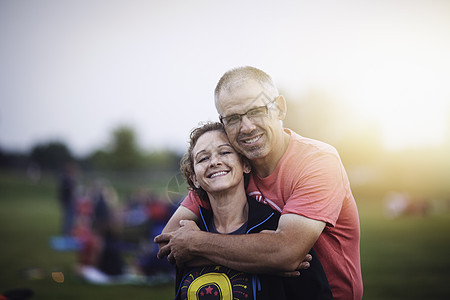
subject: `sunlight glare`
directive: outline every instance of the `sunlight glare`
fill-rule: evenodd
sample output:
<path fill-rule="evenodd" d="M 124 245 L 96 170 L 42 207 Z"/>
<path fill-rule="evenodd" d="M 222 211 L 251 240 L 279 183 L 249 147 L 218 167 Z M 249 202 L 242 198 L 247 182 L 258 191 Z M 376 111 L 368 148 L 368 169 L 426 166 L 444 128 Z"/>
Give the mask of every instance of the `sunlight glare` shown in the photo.
<path fill-rule="evenodd" d="M 427 56 L 426 60 L 422 55 L 415 54 L 411 52 L 404 55 L 387 54 L 380 56 L 369 65 L 357 76 L 352 75 L 352 98 L 356 103 L 358 109 L 364 117 L 376 122 L 380 128 L 385 145 L 389 150 L 430 145 L 434 146 L 442 144 L 445 140 L 447 132 L 446 124 L 449 113 L 449 106 L 450 94 L 448 84 L 443 83 L 447 75 L 438 57 Z"/>

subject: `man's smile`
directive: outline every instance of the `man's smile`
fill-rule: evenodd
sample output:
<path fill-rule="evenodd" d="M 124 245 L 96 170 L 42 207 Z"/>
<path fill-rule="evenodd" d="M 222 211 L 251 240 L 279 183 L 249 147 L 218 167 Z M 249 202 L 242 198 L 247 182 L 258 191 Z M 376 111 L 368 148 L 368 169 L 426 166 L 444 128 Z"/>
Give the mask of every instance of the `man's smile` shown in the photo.
<path fill-rule="evenodd" d="M 241 138 L 240 141 L 244 144 L 249 145 L 255 143 L 260 140 L 263 135 L 264 134 L 258 134 L 258 135 L 250 137 L 251 138 Z"/>

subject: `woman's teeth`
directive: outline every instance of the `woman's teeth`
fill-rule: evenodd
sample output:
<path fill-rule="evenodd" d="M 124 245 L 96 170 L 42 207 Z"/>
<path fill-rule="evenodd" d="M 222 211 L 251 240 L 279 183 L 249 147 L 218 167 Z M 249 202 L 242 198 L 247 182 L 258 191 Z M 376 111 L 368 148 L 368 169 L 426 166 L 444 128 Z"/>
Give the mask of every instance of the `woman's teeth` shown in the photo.
<path fill-rule="evenodd" d="M 210 178 L 213 178 L 218 176 L 227 174 L 227 172 L 223 171 L 219 172 L 218 172 L 211 175 Z"/>

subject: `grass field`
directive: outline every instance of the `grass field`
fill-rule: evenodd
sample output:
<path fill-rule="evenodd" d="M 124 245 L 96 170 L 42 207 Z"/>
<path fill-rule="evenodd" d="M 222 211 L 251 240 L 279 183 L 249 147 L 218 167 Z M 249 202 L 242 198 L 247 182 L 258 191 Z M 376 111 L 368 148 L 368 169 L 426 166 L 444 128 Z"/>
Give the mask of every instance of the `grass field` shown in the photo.
<path fill-rule="evenodd" d="M 56 190 L 54 180 L 45 177 L 38 183 L 30 183 L 24 175 L 0 172 L 0 293 L 13 288 L 28 288 L 34 291 L 35 299 L 173 299 L 173 289 L 171 284 L 159 286 L 139 285 L 99 286 L 86 283 L 74 276 L 72 271 L 75 261 L 75 252 L 56 252 L 49 247 L 49 237 L 58 233 L 59 223 L 59 212 L 55 196 Z M 425 217 L 404 217 L 396 219 L 387 219 L 382 215 L 382 202 L 356 196 L 360 212 L 361 226 L 361 255 L 364 284 L 364 299 L 450 299 L 450 214 L 446 213 L 436 214 Z M 57 283 L 52 279 L 51 272 L 63 272 L 65 279 L 63 283 Z M 37 274 L 25 276 L 25 271 L 34 268 L 41 271 Z"/>

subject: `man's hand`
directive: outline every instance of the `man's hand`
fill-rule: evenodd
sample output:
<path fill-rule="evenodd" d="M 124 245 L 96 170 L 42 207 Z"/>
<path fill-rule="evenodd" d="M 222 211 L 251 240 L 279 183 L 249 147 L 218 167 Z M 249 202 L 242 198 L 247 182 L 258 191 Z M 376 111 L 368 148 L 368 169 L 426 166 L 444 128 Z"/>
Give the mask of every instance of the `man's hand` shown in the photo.
<path fill-rule="evenodd" d="M 285 272 L 274 274 L 283 277 L 297 277 L 301 275 L 301 270 L 305 270 L 309 268 L 310 267 L 310 263 L 312 259 L 312 255 L 311 254 L 307 254 L 305 257 L 305 258 L 299 265 L 295 271 Z"/>
<path fill-rule="evenodd" d="M 298 270 L 304 269 L 305 270 L 309 268 L 310 267 L 310 263 L 312 260 L 312 256 L 311 254 L 307 254 L 305 257 L 305 258 L 300 264 L 297 269 Z"/>
<path fill-rule="evenodd" d="M 170 254 L 170 246 L 168 245 L 172 236 L 174 233 L 175 232 L 171 232 L 167 233 L 163 233 L 159 235 L 154 238 L 154 243 L 157 243 L 159 247 L 159 250 L 157 254 L 157 258 L 160 259 L 161 259 Z"/>
<path fill-rule="evenodd" d="M 170 237 L 169 233 L 173 232 L 180 228 L 180 220 L 196 220 L 199 218 L 192 211 L 183 206 L 179 206 L 166 225 L 162 232 L 163 238 L 160 239 L 160 242 L 157 242 L 159 249 L 158 258 L 161 259 L 169 255 L 170 251 L 170 247 L 163 248 L 170 242 Z"/>
<path fill-rule="evenodd" d="M 168 261 L 172 263 L 176 263 L 180 266 L 185 264 L 188 261 L 194 258 L 189 252 L 189 243 L 191 239 L 194 232 L 200 231 L 200 230 L 194 221 L 188 220 L 182 220 L 179 222 L 180 228 L 175 231 L 168 233 L 164 233 L 155 237 L 153 242 L 160 244 L 160 245 L 164 244 L 166 245 L 160 247 L 157 257 L 160 259 L 167 256 Z"/>
<path fill-rule="evenodd" d="M 306 254 L 305 259 L 300 263 L 295 271 L 288 272 L 284 272 L 273 274 L 282 277 L 297 277 L 301 275 L 301 270 L 305 270 L 309 268 L 312 265 L 309 263 L 312 259 L 312 255 L 310 254 Z"/>

